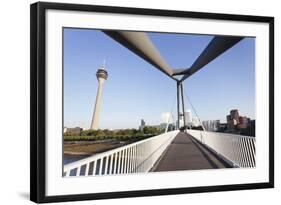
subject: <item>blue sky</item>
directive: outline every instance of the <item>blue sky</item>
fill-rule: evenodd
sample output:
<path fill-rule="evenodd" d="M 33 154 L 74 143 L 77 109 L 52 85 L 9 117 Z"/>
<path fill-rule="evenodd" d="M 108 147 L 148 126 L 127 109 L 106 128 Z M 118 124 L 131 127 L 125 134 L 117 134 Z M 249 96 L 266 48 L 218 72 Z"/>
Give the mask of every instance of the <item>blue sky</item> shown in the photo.
<path fill-rule="evenodd" d="M 79 126 L 85 128 L 89 128 L 93 112 L 98 83 L 95 75 L 96 71 L 106 58 L 106 66 L 109 76 L 104 86 L 100 119 L 100 128 L 116 129 L 121 128 L 137 128 L 140 124 L 140 120 L 144 119 L 147 124 L 155 125 L 161 122 L 161 113 L 170 111 L 176 95 L 176 82 L 133 53 L 98 30 L 82 29 L 64 29 L 64 126 L 69 127 Z M 211 120 L 220 119 L 223 123 L 231 108 L 239 109 L 240 114 L 255 119 L 255 38 L 246 38 L 207 65 L 184 82 L 185 91 L 190 98 L 201 120 Z M 190 67 L 192 64 L 214 36 L 181 34 L 149 33 L 149 37 L 172 68 Z M 186 109 L 192 109 L 186 99 Z M 172 109 L 176 117 L 176 103 Z"/>

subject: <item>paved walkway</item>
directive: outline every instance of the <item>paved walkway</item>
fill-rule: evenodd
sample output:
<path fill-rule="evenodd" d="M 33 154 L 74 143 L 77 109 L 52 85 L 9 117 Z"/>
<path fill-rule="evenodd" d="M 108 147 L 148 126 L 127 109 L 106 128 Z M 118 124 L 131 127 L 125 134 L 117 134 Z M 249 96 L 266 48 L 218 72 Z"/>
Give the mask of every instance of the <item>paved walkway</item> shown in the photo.
<path fill-rule="evenodd" d="M 223 168 L 230 167 L 230 166 L 203 146 L 190 135 L 182 132 L 180 132 L 175 138 L 169 146 L 166 151 L 157 163 L 152 171 L 156 172 L 157 171 L 167 171 L 188 170 L 211 169 Z"/>

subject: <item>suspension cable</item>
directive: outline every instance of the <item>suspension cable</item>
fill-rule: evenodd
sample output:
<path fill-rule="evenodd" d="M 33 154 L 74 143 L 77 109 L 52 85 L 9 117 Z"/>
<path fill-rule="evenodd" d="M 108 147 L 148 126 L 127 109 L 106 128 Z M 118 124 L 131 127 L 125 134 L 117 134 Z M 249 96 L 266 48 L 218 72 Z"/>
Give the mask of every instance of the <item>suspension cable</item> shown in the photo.
<path fill-rule="evenodd" d="M 192 103 L 190 99 L 186 93 L 185 88 L 184 90 L 184 85 L 183 88 L 184 94 L 192 108 L 192 109 L 197 117 L 201 126 L 202 126 L 203 130 L 204 131 L 205 131 L 205 127 L 204 127 L 203 123 L 202 123 L 200 118 L 196 111 L 196 110 Z"/>
<path fill-rule="evenodd" d="M 169 124 L 170 123 L 170 119 L 174 110 L 174 106 L 176 101 L 176 95 L 172 104 L 171 111 L 169 115 L 167 124 L 165 130 L 165 134 L 168 130 Z"/>

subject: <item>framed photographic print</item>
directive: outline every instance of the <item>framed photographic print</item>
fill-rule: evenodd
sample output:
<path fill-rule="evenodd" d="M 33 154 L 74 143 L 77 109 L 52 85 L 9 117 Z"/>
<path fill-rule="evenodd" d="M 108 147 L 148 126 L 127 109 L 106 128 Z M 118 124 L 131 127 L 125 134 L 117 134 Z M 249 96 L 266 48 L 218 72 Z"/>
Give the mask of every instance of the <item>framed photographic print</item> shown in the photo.
<path fill-rule="evenodd" d="M 164 10 L 39 2 L 31 5 L 31 170 L 31 200 L 38 203 L 49 202 L 147 196 L 173 194 L 266 188 L 274 188 L 274 18 L 270 17 Z"/>

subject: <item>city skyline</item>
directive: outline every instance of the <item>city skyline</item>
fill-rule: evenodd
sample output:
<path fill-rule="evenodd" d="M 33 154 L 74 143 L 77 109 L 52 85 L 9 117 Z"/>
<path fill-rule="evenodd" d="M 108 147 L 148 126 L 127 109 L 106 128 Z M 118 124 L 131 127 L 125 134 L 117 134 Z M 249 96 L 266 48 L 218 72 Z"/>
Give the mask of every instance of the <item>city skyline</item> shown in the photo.
<path fill-rule="evenodd" d="M 176 87 L 173 81 L 146 62 L 102 33 L 98 30 L 64 29 L 64 117 L 64 126 L 89 128 L 92 111 L 98 84 L 94 74 L 100 66 L 103 59 L 107 59 L 107 69 L 111 77 L 104 88 L 103 104 L 100 118 L 101 129 L 134 128 L 138 128 L 140 119 L 144 119 L 149 124 L 159 124 L 161 120 L 161 114 L 165 112 L 171 112 L 171 106 L 176 94 Z M 245 115 L 255 120 L 255 73 L 254 38 L 246 38 L 209 64 L 189 79 L 184 82 L 185 89 L 193 104 L 201 120 L 214 120 L 218 119 L 226 123 L 225 114 L 232 109 L 238 109 Z M 185 68 L 190 66 L 211 40 L 213 36 L 201 35 L 150 33 L 148 35 L 162 55 L 173 68 Z M 190 104 L 185 99 L 186 109 L 191 109 L 194 114 Z M 176 107 L 172 110 L 175 117 Z M 207 81 L 211 86 L 205 85 Z"/>

